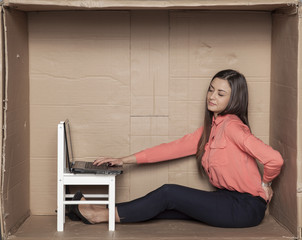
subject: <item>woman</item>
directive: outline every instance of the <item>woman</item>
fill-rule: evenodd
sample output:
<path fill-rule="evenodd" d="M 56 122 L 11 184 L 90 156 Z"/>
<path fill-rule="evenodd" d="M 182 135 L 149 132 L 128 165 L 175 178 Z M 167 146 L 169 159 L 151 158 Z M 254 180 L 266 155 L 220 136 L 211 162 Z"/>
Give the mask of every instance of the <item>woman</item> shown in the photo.
<path fill-rule="evenodd" d="M 209 180 L 217 190 L 209 192 L 171 184 L 167 184 L 141 198 L 129 202 L 116 204 L 116 222 L 128 223 L 145 221 L 154 218 L 177 219 L 194 219 L 216 227 L 249 227 L 258 225 L 264 217 L 267 203 L 271 200 L 273 193 L 271 186 L 271 182 L 280 172 L 283 162 L 281 155 L 276 151 L 251 134 L 248 118 L 248 90 L 245 76 L 233 70 L 225 70 L 217 73 L 212 79 L 207 92 L 204 126 L 178 140 L 156 146 L 126 157 L 118 158 L 107 158 L 101 157 L 94 161 L 95 165 L 105 164 L 120 165 L 128 163 L 153 163 L 187 156 L 195 154 L 199 167 L 209 176 Z M 93 224 L 108 221 L 108 210 L 102 206 L 92 205 L 74 205 L 72 210 L 83 222 Z M 255 159 L 259 160 L 263 165 L 264 171 L 262 180 Z M 75 196 L 75 200 L 86 200 L 79 191 Z"/>

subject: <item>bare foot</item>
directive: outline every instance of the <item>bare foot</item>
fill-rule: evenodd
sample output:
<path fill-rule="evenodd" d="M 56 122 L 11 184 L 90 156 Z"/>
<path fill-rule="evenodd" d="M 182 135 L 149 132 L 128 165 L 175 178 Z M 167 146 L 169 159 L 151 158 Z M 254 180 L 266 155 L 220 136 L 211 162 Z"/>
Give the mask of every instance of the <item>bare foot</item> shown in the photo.
<path fill-rule="evenodd" d="M 87 220 L 93 224 L 104 222 L 108 222 L 109 217 L 109 213 L 108 210 L 105 205 L 84 204 L 79 204 L 78 207 L 80 212 Z M 83 198 L 81 198 L 81 201 L 85 201 L 86 200 L 83 196 Z"/>

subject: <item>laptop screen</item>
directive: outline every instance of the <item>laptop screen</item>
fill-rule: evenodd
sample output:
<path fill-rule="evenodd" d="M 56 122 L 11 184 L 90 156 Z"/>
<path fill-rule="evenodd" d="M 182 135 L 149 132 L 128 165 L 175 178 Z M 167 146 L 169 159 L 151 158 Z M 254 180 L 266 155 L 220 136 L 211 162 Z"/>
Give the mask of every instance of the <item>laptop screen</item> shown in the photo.
<path fill-rule="evenodd" d="M 65 132 L 65 137 L 66 149 L 67 161 L 66 161 L 68 166 L 67 166 L 70 172 L 71 172 L 71 169 L 73 161 L 72 146 L 71 141 L 70 126 L 69 121 L 67 118 L 64 123 L 65 127 L 64 126 Z"/>

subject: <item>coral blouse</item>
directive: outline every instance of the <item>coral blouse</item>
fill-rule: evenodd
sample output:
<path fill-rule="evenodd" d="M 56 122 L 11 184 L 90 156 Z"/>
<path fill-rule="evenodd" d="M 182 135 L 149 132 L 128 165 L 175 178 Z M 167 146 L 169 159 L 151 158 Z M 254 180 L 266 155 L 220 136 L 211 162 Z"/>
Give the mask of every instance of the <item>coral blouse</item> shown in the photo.
<path fill-rule="evenodd" d="M 205 152 L 202 159 L 202 164 L 209 177 L 210 182 L 217 188 L 245 193 L 249 193 L 255 196 L 259 196 L 267 200 L 266 195 L 261 185 L 261 178 L 255 158 L 257 159 L 264 165 L 263 181 L 270 182 L 279 174 L 283 164 L 283 160 L 280 153 L 254 136 L 246 125 L 235 115 L 218 116 L 216 119 L 213 118 L 211 131 L 209 140 L 205 147 Z M 138 163 L 152 163 L 179 158 L 196 154 L 199 140 L 203 131 L 203 126 L 196 130 L 196 131 L 170 143 L 165 143 L 142 151 L 135 154 Z"/>

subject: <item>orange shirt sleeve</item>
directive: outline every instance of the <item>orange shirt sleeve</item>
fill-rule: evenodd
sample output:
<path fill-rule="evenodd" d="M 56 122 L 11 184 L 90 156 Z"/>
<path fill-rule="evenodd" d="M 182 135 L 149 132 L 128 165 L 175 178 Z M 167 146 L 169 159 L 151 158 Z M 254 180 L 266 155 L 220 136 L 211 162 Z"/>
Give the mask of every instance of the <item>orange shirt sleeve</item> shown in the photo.
<path fill-rule="evenodd" d="M 279 175 L 282 166 L 284 161 L 280 153 L 254 136 L 250 131 L 247 126 L 242 123 L 235 121 L 231 121 L 226 128 L 226 136 L 242 150 L 251 156 L 255 159 L 257 159 L 263 164 L 264 168 L 263 177 L 263 181 L 267 182 L 271 182 L 275 177 Z"/>
<path fill-rule="evenodd" d="M 203 127 L 199 127 L 195 132 L 188 134 L 181 138 L 176 140 L 169 143 L 164 143 L 144 150 L 135 154 L 137 163 L 152 163 L 175 159 L 187 156 L 193 155 L 196 153 L 199 140 L 203 131 Z"/>

